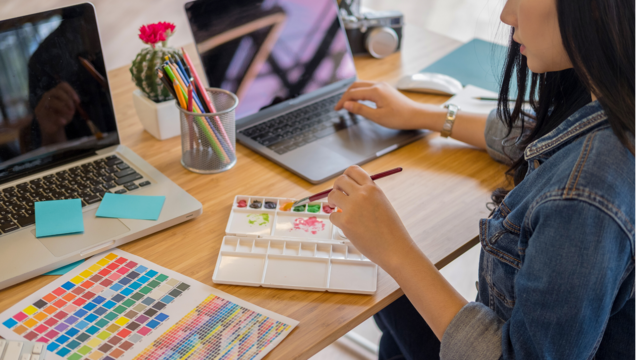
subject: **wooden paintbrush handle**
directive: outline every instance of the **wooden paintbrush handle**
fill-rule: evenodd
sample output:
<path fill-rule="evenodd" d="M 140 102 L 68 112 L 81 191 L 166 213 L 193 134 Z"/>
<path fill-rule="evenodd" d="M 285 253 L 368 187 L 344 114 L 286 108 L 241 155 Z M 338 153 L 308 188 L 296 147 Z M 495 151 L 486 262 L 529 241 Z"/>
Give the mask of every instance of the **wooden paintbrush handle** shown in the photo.
<path fill-rule="evenodd" d="M 389 170 L 376 174 L 372 175 L 371 178 L 374 181 L 402 171 L 402 167 L 400 167 Z M 333 190 L 333 188 L 328 190 L 327 190 L 311 196 L 310 198 L 309 196 L 309 202 L 316 201 L 323 198 L 327 197 L 329 193 Z"/>

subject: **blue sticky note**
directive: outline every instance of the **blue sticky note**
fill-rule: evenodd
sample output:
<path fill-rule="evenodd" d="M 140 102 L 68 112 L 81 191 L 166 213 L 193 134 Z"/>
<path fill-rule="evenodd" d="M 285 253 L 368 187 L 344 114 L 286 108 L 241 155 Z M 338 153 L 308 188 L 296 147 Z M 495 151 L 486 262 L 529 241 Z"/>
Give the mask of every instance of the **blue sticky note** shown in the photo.
<path fill-rule="evenodd" d="M 165 196 L 150 196 L 130 195 L 106 193 L 100 205 L 96 214 L 97 217 L 122 218 L 130 219 L 151 220 L 157 220 L 161 212 L 165 200 Z"/>
<path fill-rule="evenodd" d="M 80 199 L 70 199 L 68 200 L 57 200 L 37 202 L 35 204 L 36 237 L 42 237 L 59 235 L 80 233 L 84 232 L 84 228 L 82 212 L 82 204 Z"/>
<path fill-rule="evenodd" d="M 75 268 L 84 262 L 86 260 L 79 260 L 79 261 L 63 266 L 57 269 L 56 269 L 44 274 L 45 275 L 63 275 Z M 69 282 L 66 284 L 71 284 L 71 289 L 72 287 L 76 286 Z M 61 286 L 67 290 L 70 288 L 66 288 L 63 284 L 63 286 Z"/>

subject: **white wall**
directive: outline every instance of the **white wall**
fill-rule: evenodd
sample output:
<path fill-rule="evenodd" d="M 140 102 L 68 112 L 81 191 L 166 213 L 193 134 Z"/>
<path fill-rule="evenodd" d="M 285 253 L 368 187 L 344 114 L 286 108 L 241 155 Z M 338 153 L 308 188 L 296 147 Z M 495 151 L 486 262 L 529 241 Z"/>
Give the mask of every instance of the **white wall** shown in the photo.
<path fill-rule="evenodd" d="M 168 45 L 178 48 L 193 41 L 183 6 L 188 0 L 93 0 L 96 9 L 107 70 L 128 66 L 135 56 L 145 45 L 138 37 L 138 29 L 141 25 L 161 21 L 167 21 L 176 24 L 176 31 L 169 41 Z M 79 3 L 83 1 L 71 0 L 0 0 L 0 20 L 38 12 Z"/>
<path fill-rule="evenodd" d="M 93 0 L 98 18 L 107 70 L 128 66 L 138 52 L 145 46 L 138 38 L 138 29 L 141 25 L 161 21 L 174 22 L 177 31 L 169 41 L 169 46 L 180 47 L 193 41 L 183 6 L 188 0 Z M 405 16 L 405 21 L 466 42 L 475 37 L 491 41 L 505 43 L 508 38 L 508 28 L 500 25 L 499 16 L 505 0 L 417 0 L 413 1 L 363 0 L 362 5 L 370 9 L 379 10 L 393 9 L 402 11 Z M 74 4 L 82 2 L 75 0 L 0 0 L 0 20 Z"/>

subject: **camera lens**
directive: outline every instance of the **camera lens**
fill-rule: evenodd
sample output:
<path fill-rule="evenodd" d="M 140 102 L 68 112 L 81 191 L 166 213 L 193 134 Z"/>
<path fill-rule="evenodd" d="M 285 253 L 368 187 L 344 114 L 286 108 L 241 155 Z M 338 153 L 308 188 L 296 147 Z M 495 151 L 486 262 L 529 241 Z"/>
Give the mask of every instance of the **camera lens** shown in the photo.
<path fill-rule="evenodd" d="M 365 46 L 371 55 L 376 58 L 383 58 L 395 52 L 398 46 L 398 35 L 394 30 L 388 27 L 378 27 L 371 30 L 367 35 Z"/>

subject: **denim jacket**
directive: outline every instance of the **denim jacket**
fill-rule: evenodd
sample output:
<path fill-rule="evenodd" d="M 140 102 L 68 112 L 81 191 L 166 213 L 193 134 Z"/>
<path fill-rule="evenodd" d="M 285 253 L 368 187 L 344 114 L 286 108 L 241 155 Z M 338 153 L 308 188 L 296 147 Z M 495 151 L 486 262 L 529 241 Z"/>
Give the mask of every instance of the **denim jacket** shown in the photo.
<path fill-rule="evenodd" d="M 482 248 L 479 267 L 479 291 L 477 301 L 467 304 L 454 318 L 443 335 L 441 346 L 441 359 L 632 359 L 635 355 L 635 158 L 615 136 L 599 103 L 594 101 L 579 110 L 550 133 L 530 144 L 524 151 L 529 170 L 523 181 L 511 191 L 491 217 L 480 221 L 480 240 Z M 509 151 L 502 146 L 505 128 L 493 112 L 489 117 L 485 133 L 489 153 L 497 160 L 504 160 Z"/>

